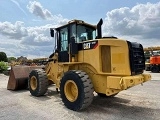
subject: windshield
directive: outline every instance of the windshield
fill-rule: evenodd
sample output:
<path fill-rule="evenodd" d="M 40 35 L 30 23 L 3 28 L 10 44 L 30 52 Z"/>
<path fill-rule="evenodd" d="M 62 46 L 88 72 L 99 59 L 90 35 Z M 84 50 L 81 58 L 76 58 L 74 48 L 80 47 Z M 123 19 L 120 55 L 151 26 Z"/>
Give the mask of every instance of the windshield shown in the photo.
<path fill-rule="evenodd" d="M 87 26 L 77 25 L 77 34 L 76 39 L 77 37 L 77 42 L 80 42 L 88 40 L 92 40 L 96 38 L 96 30 L 97 29 L 93 28 Z"/>
<path fill-rule="evenodd" d="M 60 38 L 59 47 L 61 48 L 58 48 L 62 51 L 66 51 L 68 50 L 68 46 L 69 40 L 72 38 L 70 37 L 74 37 L 75 38 L 75 42 L 78 43 L 89 40 L 94 40 L 96 37 L 96 28 L 90 26 L 77 24 L 71 24 L 68 28 L 68 26 L 63 27 L 59 29 L 59 40 Z"/>

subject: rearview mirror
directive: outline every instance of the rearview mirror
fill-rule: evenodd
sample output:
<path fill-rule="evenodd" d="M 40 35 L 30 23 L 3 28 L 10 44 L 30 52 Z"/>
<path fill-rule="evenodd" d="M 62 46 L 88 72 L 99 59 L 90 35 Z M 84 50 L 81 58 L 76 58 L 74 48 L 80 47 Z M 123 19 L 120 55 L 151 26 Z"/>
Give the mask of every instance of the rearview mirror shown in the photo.
<path fill-rule="evenodd" d="M 54 37 L 54 29 L 52 28 L 50 28 L 50 33 L 51 37 Z"/>

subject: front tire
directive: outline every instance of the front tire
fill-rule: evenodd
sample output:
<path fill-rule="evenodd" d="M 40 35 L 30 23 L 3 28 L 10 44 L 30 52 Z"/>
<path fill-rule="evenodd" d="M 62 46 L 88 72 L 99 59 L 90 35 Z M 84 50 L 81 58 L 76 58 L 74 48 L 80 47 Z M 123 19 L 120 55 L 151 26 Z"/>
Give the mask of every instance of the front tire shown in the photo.
<path fill-rule="evenodd" d="M 29 88 L 29 92 L 30 90 L 31 95 L 36 96 L 36 97 L 44 95 L 47 91 L 48 87 L 48 81 L 47 76 L 44 70 L 42 69 L 35 69 L 37 70 L 32 70 L 29 76 L 28 86 Z"/>
<path fill-rule="evenodd" d="M 78 70 L 80 71 L 69 71 L 65 73 L 61 80 L 60 87 L 60 91 L 61 97 L 63 102 L 66 107 L 72 110 L 77 111 L 81 110 L 89 106 L 91 103 L 93 99 L 93 86 L 89 77 L 85 72 Z"/>

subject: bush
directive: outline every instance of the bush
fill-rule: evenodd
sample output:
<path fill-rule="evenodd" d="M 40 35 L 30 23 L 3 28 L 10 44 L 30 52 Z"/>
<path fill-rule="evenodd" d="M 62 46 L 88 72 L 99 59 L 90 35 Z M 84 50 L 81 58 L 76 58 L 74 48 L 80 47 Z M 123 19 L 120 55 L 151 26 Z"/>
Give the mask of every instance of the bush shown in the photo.
<path fill-rule="evenodd" d="M 0 73 L 5 72 L 3 71 L 7 71 L 8 66 L 7 65 L 5 62 L 0 62 Z"/>

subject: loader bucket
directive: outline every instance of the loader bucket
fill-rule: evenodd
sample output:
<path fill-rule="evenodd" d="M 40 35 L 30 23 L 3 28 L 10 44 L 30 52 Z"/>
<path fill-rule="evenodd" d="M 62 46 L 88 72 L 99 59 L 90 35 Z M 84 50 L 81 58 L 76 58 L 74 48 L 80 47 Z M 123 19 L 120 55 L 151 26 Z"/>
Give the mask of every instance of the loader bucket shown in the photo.
<path fill-rule="evenodd" d="M 11 69 L 9 78 L 7 88 L 8 90 L 12 90 L 27 89 L 28 87 L 28 80 L 29 74 L 33 69 L 37 69 L 37 68 L 41 69 L 43 67 L 41 66 L 12 66 Z"/>

